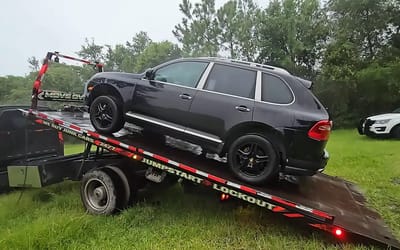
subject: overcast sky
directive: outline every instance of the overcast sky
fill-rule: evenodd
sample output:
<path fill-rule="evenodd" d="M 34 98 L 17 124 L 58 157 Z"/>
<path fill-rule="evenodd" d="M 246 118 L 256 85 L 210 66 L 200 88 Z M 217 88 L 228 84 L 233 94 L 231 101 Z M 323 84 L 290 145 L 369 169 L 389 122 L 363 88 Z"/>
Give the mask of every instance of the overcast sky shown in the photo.
<path fill-rule="evenodd" d="M 177 43 L 172 33 L 174 26 L 180 22 L 183 16 L 179 10 L 179 4 L 183 0 L 70 0 L 10 0 L 2 2 L 0 9 L 0 76 L 9 75 L 23 75 L 29 72 L 27 60 L 30 56 L 35 56 L 39 59 L 43 59 L 47 51 L 58 51 L 64 54 L 73 55 L 78 51 L 86 38 L 94 38 L 97 44 L 111 44 L 124 43 L 132 38 L 138 31 L 146 31 L 151 39 L 155 41 L 169 40 Z M 265 7 L 268 0 L 255 1 Z M 217 7 L 222 5 L 226 0 L 216 0 Z"/>

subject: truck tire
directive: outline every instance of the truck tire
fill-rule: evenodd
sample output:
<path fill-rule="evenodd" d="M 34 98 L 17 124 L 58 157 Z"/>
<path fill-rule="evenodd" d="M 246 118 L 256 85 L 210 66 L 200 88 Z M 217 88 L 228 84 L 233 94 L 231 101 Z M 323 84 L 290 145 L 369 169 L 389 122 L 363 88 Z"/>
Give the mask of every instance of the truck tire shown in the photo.
<path fill-rule="evenodd" d="M 238 138 L 229 146 L 228 157 L 228 164 L 232 171 L 239 179 L 248 183 L 257 185 L 265 183 L 275 178 L 279 169 L 279 158 L 271 142 L 264 136 L 253 134 L 247 134 Z"/>
<path fill-rule="evenodd" d="M 103 169 L 107 172 L 109 171 L 113 171 L 118 177 L 118 179 L 116 179 L 117 190 L 119 198 L 119 201 L 117 205 L 117 209 L 121 210 L 125 209 L 132 204 L 135 196 L 135 190 L 131 188 L 127 176 L 122 169 L 121 169 L 117 166 L 107 165 L 102 168 Z"/>
<path fill-rule="evenodd" d="M 123 128 L 124 124 L 123 116 L 122 114 L 122 110 L 115 97 L 105 96 L 99 96 L 91 103 L 89 111 L 90 115 L 90 120 L 94 128 L 99 132 L 105 134 L 111 134 L 118 131 Z"/>
<path fill-rule="evenodd" d="M 118 191 L 117 184 L 119 179 L 117 175 L 111 171 L 99 170 L 92 170 L 84 175 L 82 179 L 80 193 L 82 202 L 88 213 L 96 215 L 109 215 L 113 214 L 118 211 L 118 204 L 120 203 L 121 195 Z"/>

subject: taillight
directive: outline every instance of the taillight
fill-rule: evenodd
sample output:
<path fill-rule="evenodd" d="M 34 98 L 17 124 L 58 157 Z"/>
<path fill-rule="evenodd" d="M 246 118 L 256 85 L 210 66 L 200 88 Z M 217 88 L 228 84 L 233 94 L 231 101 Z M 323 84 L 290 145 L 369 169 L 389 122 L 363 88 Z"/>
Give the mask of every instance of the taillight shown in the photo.
<path fill-rule="evenodd" d="M 328 120 L 324 120 L 317 122 L 308 132 L 308 136 L 312 139 L 320 141 L 325 141 L 329 139 L 329 137 L 331 130 L 332 126 L 332 122 Z"/>

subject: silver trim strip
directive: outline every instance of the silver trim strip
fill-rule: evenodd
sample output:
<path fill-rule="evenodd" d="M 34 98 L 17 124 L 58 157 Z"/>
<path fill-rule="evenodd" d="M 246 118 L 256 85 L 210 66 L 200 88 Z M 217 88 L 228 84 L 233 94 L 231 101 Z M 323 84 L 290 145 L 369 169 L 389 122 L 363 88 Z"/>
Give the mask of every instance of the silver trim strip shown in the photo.
<path fill-rule="evenodd" d="M 255 94 L 255 100 L 257 101 L 261 101 L 262 89 L 262 73 L 261 71 L 257 71 L 256 83 Z"/>
<path fill-rule="evenodd" d="M 161 126 L 165 127 L 184 133 L 196 136 L 205 139 L 218 143 L 222 143 L 222 140 L 215 138 L 214 137 L 202 134 L 200 131 L 187 130 L 182 127 L 175 126 L 166 122 L 165 122 L 147 117 L 131 112 L 127 112 L 126 115 L 131 117 L 145 121 L 151 123 Z"/>
<path fill-rule="evenodd" d="M 199 91 L 209 92 L 210 93 L 222 95 L 227 96 L 238 98 L 252 101 L 254 102 L 255 100 L 253 98 L 249 98 L 233 95 L 224 93 L 212 91 L 204 89 L 199 89 Z"/>
<path fill-rule="evenodd" d="M 222 140 L 215 138 L 211 136 L 205 135 L 201 133 L 199 132 L 201 131 L 196 132 L 193 130 L 185 130 L 184 132 L 188 134 L 189 134 L 199 137 L 212 141 L 216 142 L 217 143 L 222 143 Z"/>
<path fill-rule="evenodd" d="M 203 89 L 203 88 L 205 84 L 209 74 L 212 68 L 213 68 L 214 62 L 210 62 L 203 74 L 199 81 L 198 86 L 197 84 L 197 89 Z"/>
<path fill-rule="evenodd" d="M 142 120 L 148 122 L 156 124 L 162 126 L 179 131 L 180 132 L 185 132 L 184 128 L 182 126 L 181 128 L 176 126 L 171 125 L 146 117 L 130 112 L 127 112 L 126 115 L 134 118 Z"/>

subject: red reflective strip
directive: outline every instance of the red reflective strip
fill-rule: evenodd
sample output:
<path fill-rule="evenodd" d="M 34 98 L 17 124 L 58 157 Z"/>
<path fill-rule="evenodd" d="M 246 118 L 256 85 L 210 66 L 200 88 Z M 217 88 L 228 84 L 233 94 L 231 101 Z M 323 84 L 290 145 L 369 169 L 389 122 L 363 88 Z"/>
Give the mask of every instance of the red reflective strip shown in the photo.
<path fill-rule="evenodd" d="M 190 172 L 195 173 L 196 173 L 196 169 L 193 168 L 183 164 L 179 164 L 179 167 Z"/>
<path fill-rule="evenodd" d="M 58 138 L 60 142 L 63 142 L 64 141 L 62 132 L 58 132 Z"/>
<path fill-rule="evenodd" d="M 139 148 L 138 151 L 140 153 L 144 153 L 144 150 Z"/>
<path fill-rule="evenodd" d="M 42 113 L 38 113 L 37 116 L 45 119 L 49 117 L 48 116 Z"/>
<path fill-rule="evenodd" d="M 297 213 L 287 213 L 283 215 L 290 218 L 301 218 L 305 216 Z"/>
<path fill-rule="evenodd" d="M 153 157 L 158 160 L 168 163 L 169 159 L 159 155 L 155 154 L 154 153 Z"/>
<path fill-rule="evenodd" d="M 94 143 L 94 144 L 98 146 L 102 143 L 98 140 L 95 140 Z"/>
<path fill-rule="evenodd" d="M 53 122 L 57 124 L 61 124 L 61 125 L 65 123 L 61 120 L 57 119 L 53 119 Z"/>
<path fill-rule="evenodd" d="M 256 190 L 245 186 L 240 186 L 240 189 L 247 192 L 254 194 L 257 194 Z"/>
<path fill-rule="evenodd" d="M 297 206 L 293 203 L 289 202 L 277 197 L 273 196 L 272 195 L 272 200 L 273 200 L 282 204 L 284 204 L 288 206 L 295 207 Z"/>
<path fill-rule="evenodd" d="M 88 133 L 91 137 L 92 136 L 96 138 L 99 138 L 101 136 L 99 134 L 91 131 L 88 131 Z"/>
<path fill-rule="evenodd" d="M 80 131 L 81 129 L 81 128 L 73 124 L 72 123 L 69 127 L 76 130 Z"/>
<path fill-rule="evenodd" d="M 107 140 L 106 141 L 111 143 L 115 145 L 119 145 L 120 143 L 120 142 L 111 138 L 107 138 Z"/>
<path fill-rule="evenodd" d="M 39 124 L 43 124 L 43 120 L 40 119 L 36 119 L 35 122 Z"/>
<path fill-rule="evenodd" d="M 312 213 L 318 216 L 331 220 L 333 219 L 333 217 L 324 212 L 317 210 L 313 210 Z"/>
<path fill-rule="evenodd" d="M 128 149 L 132 151 L 136 151 L 136 147 L 133 146 L 129 146 Z"/>
<path fill-rule="evenodd" d="M 271 210 L 274 212 L 281 212 L 286 211 L 286 209 L 282 207 L 278 206 L 276 206 Z"/>
<path fill-rule="evenodd" d="M 208 178 L 214 181 L 224 184 L 227 182 L 226 180 L 210 174 L 208 174 Z"/>

